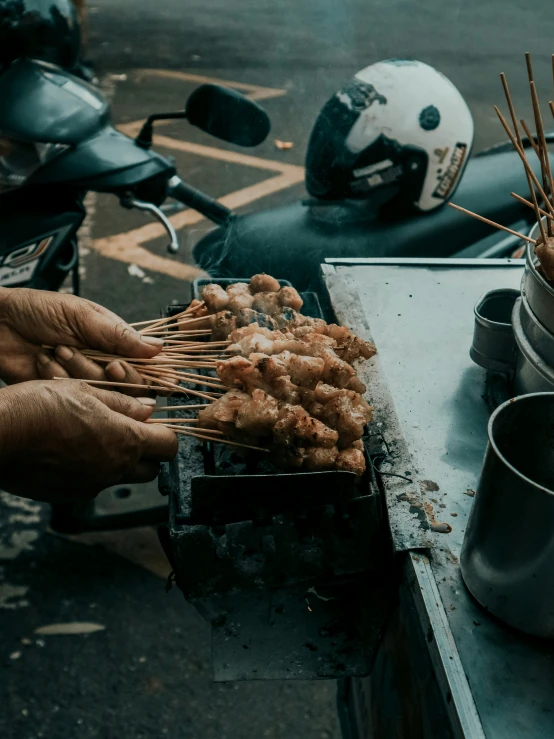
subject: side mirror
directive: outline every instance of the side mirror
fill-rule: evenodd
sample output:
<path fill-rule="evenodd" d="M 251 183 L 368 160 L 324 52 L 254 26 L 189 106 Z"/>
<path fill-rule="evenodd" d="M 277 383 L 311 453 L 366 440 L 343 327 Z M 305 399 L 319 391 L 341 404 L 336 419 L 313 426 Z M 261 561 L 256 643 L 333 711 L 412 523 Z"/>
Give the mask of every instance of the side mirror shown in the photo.
<path fill-rule="evenodd" d="M 270 130 L 270 121 L 268 115 L 261 106 L 237 92 L 230 89 L 210 84 L 205 84 L 196 89 L 187 100 L 185 112 L 189 122 L 204 131 L 218 138 L 240 146 L 249 147 L 256 146 L 265 140 Z"/>

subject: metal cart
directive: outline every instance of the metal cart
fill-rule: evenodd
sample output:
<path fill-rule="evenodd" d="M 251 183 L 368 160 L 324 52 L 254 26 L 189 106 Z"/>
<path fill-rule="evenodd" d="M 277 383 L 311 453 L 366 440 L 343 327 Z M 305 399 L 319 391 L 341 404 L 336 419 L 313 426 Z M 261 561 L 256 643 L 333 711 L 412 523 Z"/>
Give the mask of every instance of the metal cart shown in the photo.
<path fill-rule="evenodd" d="M 485 451 L 491 389 L 484 371 L 472 364 L 469 355 L 473 325 L 472 307 L 481 295 L 492 288 L 519 287 L 524 263 L 519 260 L 423 260 L 329 259 L 322 270 L 332 304 L 340 320 L 353 327 L 365 321 L 379 350 L 379 361 L 394 403 L 431 523 L 447 523 L 451 533 L 432 532 L 435 541 L 428 552 L 411 551 L 405 555 L 397 607 L 388 627 L 369 678 L 351 678 L 342 684 L 339 701 L 344 735 L 353 739 L 393 737 L 429 739 L 451 737 L 499 739 L 554 736 L 554 643 L 524 636 L 488 615 L 470 596 L 460 576 L 458 558 Z"/>

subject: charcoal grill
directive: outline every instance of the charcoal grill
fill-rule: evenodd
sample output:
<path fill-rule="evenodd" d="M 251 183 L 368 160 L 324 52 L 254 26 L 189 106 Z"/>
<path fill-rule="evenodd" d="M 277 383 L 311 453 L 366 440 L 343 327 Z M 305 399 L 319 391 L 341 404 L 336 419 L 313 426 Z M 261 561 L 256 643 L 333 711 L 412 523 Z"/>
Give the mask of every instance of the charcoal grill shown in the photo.
<path fill-rule="evenodd" d="M 367 428 L 364 440 L 367 470 L 359 481 L 353 473 L 339 471 L 283 474 L 255 452 L 245 458 L 232 448 L 187 437 L 181 439 L 177 459 L 165 468 L 160 480 L 160 491 L 169 497 L 169 526 L 160 528 L 160 539 L 173 568 L 173 580 L 211 625 L 214 676 L 215 680 L 304 678 L 309 679 L 368 675 L 391 609 L 396 584 L 395 564 L 381 481 L 375 471 L 381 460 L 392 454 L 380 422 Z M 335 316 L 323 313 L 316 293 L 303 293 L 305 314 L 333 321 Z M 196 281 L 194 297 L 198 297 L 205 281 Z M 179 313 L 185 306 L 171 306 L 167 315 Z M 224 286 L 238 280 L 213 280 Z"/>

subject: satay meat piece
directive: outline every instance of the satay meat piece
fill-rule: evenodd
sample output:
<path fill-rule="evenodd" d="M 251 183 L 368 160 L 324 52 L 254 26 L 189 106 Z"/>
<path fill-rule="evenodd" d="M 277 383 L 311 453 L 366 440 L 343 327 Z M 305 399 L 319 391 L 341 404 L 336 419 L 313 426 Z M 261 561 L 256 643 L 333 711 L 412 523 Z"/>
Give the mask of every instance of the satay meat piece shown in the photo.
<path fill-rule="evenodd" d="M 336 445 L 338 438 L 338 433 L 318 420 L 310 416 L 302 406 L 298 405 L 284 404 L 279 411 L 279 418 L 273 429 L 273 436 L 276 443 L 287 445 L 298 445 L 302 442 L 308 445 L 329 448 Z"/>
<path fill-rule="evenodd" d="M 230 423 L 235 424 L 240 407 L 245 403 L 251 400 L 250 396 L 246 393 L 238 390 L 231 390 L 226 393 L 208 406 L 201 408 L 198 415 L 198 424 L 199 428 L 218 429 L 220 423 Z"/>
<path fill-rule="evenodd" d="M 249 393 L 258 388 L 283 402 L 295 404 L 299 402 L 300 395 L 299 388 L 291 382 L 290 377 L 283 373 L 284 369 L 279 362 L 267 361 L 274 359 L 265 355 L 258 355 L 258 361 L 254 362 L 244 357 L 237 356 L 227 360 L 219 361 L 216 366 L 218 376 L 226 385 L 244 387 Z"/>
<path fill-rule="evenodd" d="M 353 472 L 358 476 L 362 475 L 366 468 L 365 458 L 363 452 L 357 448 L 351 447 L 339 452 L 335 460 L 334 465 L 336 469 L 346 471 Z"/>
<path fill-rule="evenodd" d="M 373 414 L 373 409 L 359 393 L 346 389 L 339 389 L 324 383 L 318 383 L 315 390 L 301 389 L 301 403 L 309 413 L 339 433 L 339 448 L 345 448 L 362 437 L 365 426 L 371 419 Z"/>
<path fill-rule="evenodd" d="M 253 309 L 271 316 L 277 316 L 282 313 L 283 307 L 279 299 L 279 293 L 273 292 L 257 292 L 253 297 L 252 307 Z"/>
<path fill-rule="evenodd" d="M 232 311 L 236 315 L 240 315 L 240 311 L 244 309 L 248 309 L 252 308 L 253 301 L 253 297 L 250 293 L 246 292 L 239 292 L 231 297 L 229 301 L 227 306 L 228 310 Z"/>
<path fill-rule="evenodd" d="M 228 347 L 227 350 L 230 354 L 240 354 L 241 356 L 248 357 L 253 353 L 263 353 L 269 355 L 273 354 L 273 341 L 260 333 L 253 333 L 245 336 Z M 233 330 L 231 337 L 238 333 Z"/>
<path fill-rule="evenodd" d="M 296 311 L 299 311 L 303 305 L 303 301 L 296 289 L 289 286 L 283 286 L 278 293 L 278 299 L 281 306 L 291 308 Z"/>
<path fill-rule="evenodd" d="M 204 301 L 193 299 L 189 306 L 188 313 L 188 317 L 199 317 L 208 315 L 209 311 L 208 307 Z"/>
<path fill-rule="evenodd" d="M 336 429 L 339 435 L 339 445 L 342 449 L 362 437 L 365 425 L 371 420 L 372 414 L 372 409 L 362 400 L 363 404 L 355 401 L 350 397 L 346 395 L 340 395 L 334 397 L 322 406 L 322 410 L 316 416 L 332 428 Z"/>
<path fill-rule="evenodd" d="M 303 469 L 307 471 L 321 471 L 330 470 L 334 468 L 339 453 L 336 445 L 328 448 L 320 447 L 306 447 L 304 451 Z"/>
<path fill-rule="evenodd" d="M 315 387 L 322 375 L 325 367 L 325 361 L 318 357 L 305 356 L 294 354 L 287 351 L 275 356 L 282 357 L 286 365 L 291 381 L 295 384 L 304 387 Z"/>
<path fill-rule="evenodd" d="M 277 328 L 276 321 L 270 316 L 259 312 L 251 308 L 242 308 L 237 315 L 237 327 L 246 326 L 249 324 L 256 323 L 261 327 L 272 329 L 272 330 Z"/>
<path fill-rule="evenodd" d="M 354 334 L 346 327 L 335 324 L 326 324 L 313 324 L 309 323 L 292 328 L 292 332 L 296 337 L 306 341 L 314 340 L 317 337 L 327 337 L 334 342 L 335 351 L 342 359 L 350 364 L 358 358 L 368 359 L 376 354 L 376 348 L 371 342 L 363 340 Z"/>
<path fill-rule="evenodd" d="M 540 236 L 535 247 L 535 254 L 539 260 L 544 276 L 547 281 L 554 281 L 554 237 L 547 237 L 545 243 Z"/>
<path fill-rule="evenodd" d="M 211 283 L 205 286 L 202 292 L 202 297 L 210 313 L 217 313 L 221 311 L 226 310 L 229 302 L 229 296 L 225 290 L 220 285 Z"/>
<path fill-rule="evenodd" d="M 250 434 L 257 436 L 271 436 L 274 427 L 278 419 L 279 413 L 279 404 L 277 400 L 260 389 L 255 389 L 247 401 L 241 404 L 236 417 L 236 428 Z"/>
<path fill-rule="evenodd" d="M 250 290 L 253 295 L 260 292 L 278 292 L 280 288 L 279 282 L 271 276 L 265 273 L 261 273 L 253 276 L 250 280 Z"/>
<path fill-rule="evenodd" d="M 243 294 L 248 294 L 250 293 L 249 289 L 249 285 L 246 283 L 237 282 L 227 286 L 226 291 L 229 297 L 229 298 L 233 298 Z"/>
<path fill-rule="evenodd" d="M 238 342 L 249 335 L 259 334 L 271 340 L 282 339 L 287 338 L 287 335 L 279 331 L 272 330 L 266 327 L 260 326 L 256 321 L 245 326 L 239 328 L 232 332 L 232 333 L 229 337 L 232 342 Z"/>
<path fill-rule="evenodd" d="M 229 311 L 222 311 L 210 317 L 211 321 L 212 335 L 211 337 L 212 341 L 218 341 L 225 340 L 232 331 L 237 328 L 237 318 Z"/>

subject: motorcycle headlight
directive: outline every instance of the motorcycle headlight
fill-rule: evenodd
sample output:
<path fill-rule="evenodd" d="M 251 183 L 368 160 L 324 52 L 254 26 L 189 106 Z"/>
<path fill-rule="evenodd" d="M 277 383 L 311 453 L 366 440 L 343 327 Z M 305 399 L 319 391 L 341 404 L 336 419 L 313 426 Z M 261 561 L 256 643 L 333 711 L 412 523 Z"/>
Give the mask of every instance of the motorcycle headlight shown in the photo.
<path fill-rule="evenodd" d="M 13 189 L 22 186 L 31 175 L 41 167 L 67 150 L 69 146 L 60 144 L 48 143 L 35 143 L 20 141 L 0 136 L 0 192 Z"/>

